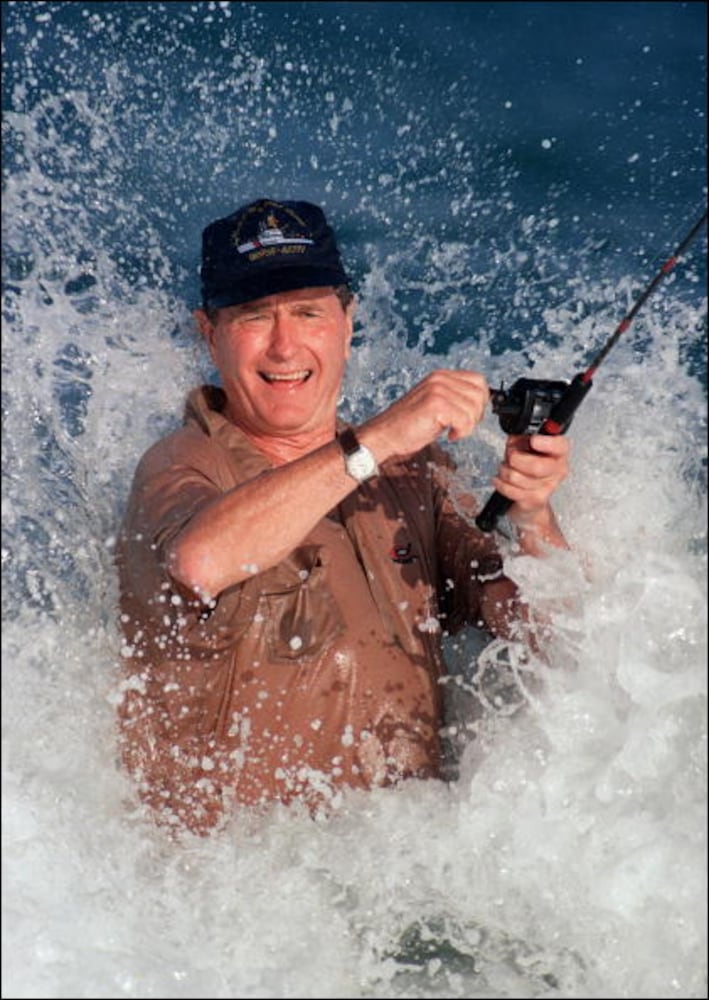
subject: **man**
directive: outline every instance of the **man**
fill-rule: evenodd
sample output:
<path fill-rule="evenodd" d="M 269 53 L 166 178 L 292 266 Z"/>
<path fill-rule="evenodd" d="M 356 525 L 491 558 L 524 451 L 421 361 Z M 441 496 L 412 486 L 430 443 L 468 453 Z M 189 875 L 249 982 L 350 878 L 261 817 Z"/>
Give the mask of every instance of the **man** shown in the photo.
<path fill-rule="evenodd" d="M 194 313 L 223 385 L 198 387 L 188 397 L 184 426 L 148 450 L 137 470 L 118 548 L 126 675 L 120 715 L 124 760 L 160 820 L 205 833 L 228 814 L 229 804 L 304 801 L 314 812 L 332 802 L 342 786 L 366 788 L 440 774 L 442 636 L 469 622 L 504 635 L 523 614 L 513 584 L 503 576 L 495 539 L 474 527 L 472 500 L 447 492 L 453 466 L 436 439 L 457 440 L 474 432 L 490 396 L 484 376 L 471 371 L 441 370 L 431 373 L 392 406 L 353 429 L 337 419 L 336 408 L 353 332 L 354 303 L 332 230 L 317 205 L 263 199 L 209 225 L 203 233 L 202 307 Z M 547 546 L 566 547 L 548 500 L 567 472 L 568 441 L 561 437 L 511 437 L 493 487 L 513 501 L 510 512 L 523 552 L 542 556 Z"/>

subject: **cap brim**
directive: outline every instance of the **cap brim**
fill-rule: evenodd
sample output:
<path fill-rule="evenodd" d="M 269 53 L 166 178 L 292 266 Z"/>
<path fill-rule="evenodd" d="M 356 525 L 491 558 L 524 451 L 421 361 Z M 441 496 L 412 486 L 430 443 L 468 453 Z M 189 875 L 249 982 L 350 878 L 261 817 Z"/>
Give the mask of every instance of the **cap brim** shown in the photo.
<path fill-rule="evenodd" d="M 277 269 L 252 277 L 247 281 L 238 282 L 233 286 L 205 297 L 204 302 L 205 308 L 223 308 L 242 304 L 282 292 L 314 287 L 334 287 L 349 283 L 349 279 L 344 272 L 326 268 L 296 267 Z"/>

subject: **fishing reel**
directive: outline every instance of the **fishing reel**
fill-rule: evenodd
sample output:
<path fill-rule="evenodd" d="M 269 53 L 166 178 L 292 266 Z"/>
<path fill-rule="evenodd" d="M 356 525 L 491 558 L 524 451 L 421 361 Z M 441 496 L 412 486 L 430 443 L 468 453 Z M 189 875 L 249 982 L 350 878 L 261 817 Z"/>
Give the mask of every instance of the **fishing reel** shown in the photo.
<path fill-rule="evenodd" d="M 506 391 L 502 385 L 499 389 L 492 389 L 490 394 L 492 410 L 498 417 L 502 430 L 508 434 L 528 434 L 538 432 L 550 414 L 555 405 L 559 402 L 569 386 L 569 382 L 520 378 Z"/>
<path fill-rule="evenodd" d="M 669 274 L 707 219 L 707 211 L 694 225 L 672 256 L 662 267 L 617 327 L 613 334 L 585 371 L 577 373 L 571 382 L 538 380 L 524 378 L 518 379 L 510 389 L 491 390 L 492 411 L 498 416 L 502 430 L 509 434 L 539 433 L 552 436 L 564 434 L 570 425 L 575 412 L 592 386 L 595 372 L 619 338 L 628 328 L 635 315 L 663 277 Z M 495 490 L 474 522 L 482 532 L 490 532 L 512 504 L 512 500 Z"/>

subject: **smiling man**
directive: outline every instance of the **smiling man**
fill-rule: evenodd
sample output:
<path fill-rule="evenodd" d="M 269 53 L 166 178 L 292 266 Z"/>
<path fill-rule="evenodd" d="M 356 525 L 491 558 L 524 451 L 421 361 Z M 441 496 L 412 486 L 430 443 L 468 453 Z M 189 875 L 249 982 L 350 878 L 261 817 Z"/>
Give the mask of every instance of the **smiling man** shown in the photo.
<path fill-rule="evenodd" d="M 210 224 L 203 233 L 202 307 L 194 313 L 222 383 L 197 388 L 188 396 L 183 427 L 150 448 L 138 466 L 118 545 L 125 674 L 120 715 L 123 760 L 160 821 L 204 833 L 229 815 L 230 805 L 302 800 L 315 812 L 334 802 L 342 786 L 367 788 L 440 775 L 441 679 L 445 673 L 440 638 L 468 623 L 505 635 L 525 613 L 512 583 L 503 576 L 495 539 L 477 531 L 472 498 L 449 494 L 452 462 L 436 439 L 455 440 L 474 433 L 490 396 L 484 375 L 471 371 L 435 370 L 384 411 L 354 429 L 337 418 L 337 403 L 353 334 L 354 301 L 332 230 L 317 205 L 262 199 Z M 568 440 L 563 437 L 511 437 L 493 486 L 513 501 L 510 511 L 523 552 L 541 557 L 547 546 L 566 546 L 548 501 L 568 470 Z"/>

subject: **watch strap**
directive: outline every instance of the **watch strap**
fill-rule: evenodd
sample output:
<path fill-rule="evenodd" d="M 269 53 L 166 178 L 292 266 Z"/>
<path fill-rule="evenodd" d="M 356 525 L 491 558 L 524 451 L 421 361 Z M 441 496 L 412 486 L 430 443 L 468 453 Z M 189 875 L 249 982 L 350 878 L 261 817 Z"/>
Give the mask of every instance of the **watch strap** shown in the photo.
<path fill-rule="evenodd" d="M 352 455 L 359 451 L 361 447 L 360 443 L 354 431 L 351 427 L 347 427 L 338 433 L 337 438 L 339 444 L 346 457 Z"/>
<path fill-rule="evenodd" d="M 378 474 L 378 468 L 375 458 L 369 449 L 360 443 L 355 432 L 351 427 L 347 427 L 337 435 L 337 440 L 343 455 L 347 473 L 360 484 Z"/>

